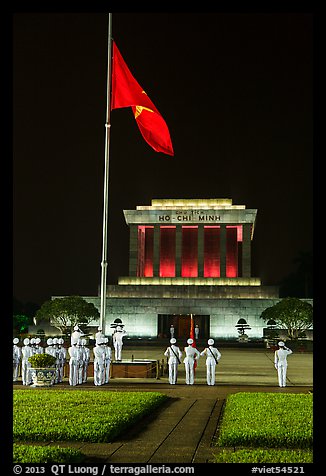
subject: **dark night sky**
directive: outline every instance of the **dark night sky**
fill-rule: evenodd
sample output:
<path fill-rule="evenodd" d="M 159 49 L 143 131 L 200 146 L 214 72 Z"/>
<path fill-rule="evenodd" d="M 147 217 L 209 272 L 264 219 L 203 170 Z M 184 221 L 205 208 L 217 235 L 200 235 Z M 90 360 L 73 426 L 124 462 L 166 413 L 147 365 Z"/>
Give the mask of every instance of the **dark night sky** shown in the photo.
<path fill-rule="evenodd" d="M 149 205 L 152 198 L 232 198 L 234 203 L 258 210 L 253 246 L 253 275 L 261 278 L 263 284 L 276 284 L 296 268 L 293 261 L 300 251 L 312 252 L 313 164 L 313 15 L 309 13 L 113 13 L 113 36 L 130 70 L 163 116 L 169 128 L 175 152 L 174 158 L 153 151 L 140 134 L 130 108 L 112 111 L 111 123 L 108 259 L 108 283 L 116 284 L 118 277 L 128 275 L 129 230 L 124 220 L 123 209 L 133 209 L 138 205 Z M 15 13 L 13 25 L 13 233 L 14 242 L 13 293 L 18 300 L 41 303 L 54 295 L 97 295 L 101 271 L 103 183 L 107 58 L 107 13 Z"/>

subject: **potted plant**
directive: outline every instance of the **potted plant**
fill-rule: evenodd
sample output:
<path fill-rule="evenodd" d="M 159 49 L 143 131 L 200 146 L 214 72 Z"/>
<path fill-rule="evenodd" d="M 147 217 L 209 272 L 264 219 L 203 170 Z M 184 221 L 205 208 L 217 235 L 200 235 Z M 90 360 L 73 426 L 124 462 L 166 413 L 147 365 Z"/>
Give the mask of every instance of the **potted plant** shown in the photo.
<path fill-rule="evenodd" d="M 33 383 L 32 387 L 43 386 L 50 386 L 54 384 L 57 369 L 55 368 L 56 358 L 52 355 L 45 353 L 41 354 L 35 354 L 29 357 L 28 359 L 31 365 L 30 370 Z"/>

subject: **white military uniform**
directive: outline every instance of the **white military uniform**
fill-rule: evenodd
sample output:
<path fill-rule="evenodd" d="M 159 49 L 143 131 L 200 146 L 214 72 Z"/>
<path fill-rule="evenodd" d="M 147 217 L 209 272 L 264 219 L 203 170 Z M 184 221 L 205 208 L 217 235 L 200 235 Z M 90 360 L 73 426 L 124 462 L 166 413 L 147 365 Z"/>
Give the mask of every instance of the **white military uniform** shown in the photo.
<path fill-rule="evenodd" d="M 90 350 L 87 346 L 86 348 L 86 339 L 82 339 L 81 341 L 82 349 L 82 376 L 80 384 L 81 383 L 86 383 L 87 381 L 87 375 L 88 367 L 90 359 Z"/>
<path fill-rule="evenodd" d="M 102 328 L 100 327 L 98 327 L 98 331 L 95 335 L 95 339 L 96 343 L 99 342 L 101 342 L 104 337 L 105 337 L 103 333 L 102 332 Z"/>
<path fill-rule="evenodd" d="M 279 386 L 281 387 L 285 387 L 286 385 L 287 363 L 287 356 L 291 354 L 292 354 L 292 352 L 289 348 L 285 347 L 285 343 L 281 341 L 278 343 L 279 349 L 275 351 L 274 358 L 274 363 L 275 367 L 278 372 L 278 378 Z"/>
<path fill-rule="evenodd" d="M 31 338 L 30 341 L 30 345 L 33 352 L 33 355 L 36 354 L 36 350 L 35 346 L 36 342 L 35 343 L 36 339 L 35 338 Z"/>
<path fill-rule="evenodd" d="M 123 338 L 125 334 L 126 336 L 126 331 L 124 330 L 119 326 L 117 326 L 115 332 L 112 337 L 115 351 L 115 360 L 117 361 L 121 361 L 121 355 L 123 343 Z"/>
<path fill-rule="evenodd" d="M 199 329 L 198 325 L 196 325 L 194 330 L 195 332 L 195 339 L 198 340 L 199 338 Z"/>
<path fill-rule="evenodd" d="M 73 345 L 68 349 L 68 353 L 70 357 L 69 364 L 69 384 L 73 386 L 75 386 L 79 384 L 78 377 L 79 364 L 80 356 L 80 349 L 77 347 L 78 341 L 74 341 Z"/>
<path fill-rule="evenodd" d="M 60 365 L 60 352 L 58 344 L 58 338 L 53 338 L 53 348 L 52 352 L 56 359 L 55 365 L 56 369 L 55 383 L 58 383 L 59 379 Z"/>
<path fill-rule="evenodd" d="M 28 360 L 29 357 L 33 355 L 33 350 L 30 346 L 29 344 L 30 342 L 28 338 L 25 338 L 23 344 L 24 342 L 24 346 L 22 349 L 22 381 L 23 385 L 29 385 L 33 382 L 32 381 L 30 373 L 31 364 Z"/>
<path fill-rule="evenodd" d="M 177 343 L 175 338 L 171 338 L 170 340 L 171 346 L 167 347 L 166 351 L 164 353 L 165 356 L 168 357 L 169 372 L 169 383 L 172 384 L 176 384 L 177 380 L 177 376 L 178 366 L 181 362 L 182 353 L 179 348 L 179 347 L 173 344 Z"/>
<path fill-rule="evenodd" d="M 170 330 L 170 334 L 171 338 L 174 338 L 174 334 L 175 330 L 173 325 L 171 325 Z"/>
<path fill-rule="evenodd" d="M 40 338 L 36 338 L 35 341 L 35 353 L 40 354 L 44 353 L 44 349 L 43 348 L 40 344 L 41 340 Z"/>
<path fill-rule="evenodd" d="M 71 345 L 78 342 L 81 339 L 82 333 L 77 325 L 74 326 L 74 331 L 71 335 Z"/>
<path fill-rule="evenodd" d="M 56 359 L 56 350 L 53 346 L 53 340 L 52 338 L 48 338 L 47 341 L 47 347 L 45 349 L 45 353 L 54 356 Z"/>
<path fill-rule="evenodd" d="M 221 353 L 219 352 L 217 348 L 213 347 L 214 343 L 214 339 L 209 339 L 208 342 L 209 347 L 204 349 L 201 353 L 200 355 L 202 356 L 206 355 L 206 363 L 207 373 L 206 377 L 207 381 L 207 385 L 214 385 L 215 383 L 215 369 L 217 364 L 221 357 Z"/>
<path fill-rule="evenodd" d="M 59 338 L 58 341 L 58 356 L 59 360 L 58 377 L 58 383 L 60 383 L 63 381 L 64 371 L 64 367 L 66 360 L 66 356 L 67 352 L 63 344 L 64 344 L 64 342 L 63 338 Z"/>
<path fill-rule="evenodd" d="M 102 344 L 102 340 L 98 338 L 98 341 L 93 349 L 94 357 L 94 385 L 99 386 L 103 384 L 104 380 L 104 369 L 105 351 Z"/>
<path fill-rule="evenodd" d="M 13 381 L 17 381 L 18 379 L 18 371 L 19 365 L 21 358 L 21 349 L 17 344 L 19 343 L 19 339 L 18 338 L 14 338 L 13 341 Z"/>
<path fill-rule="evenodd" d="M 104 340 L 104 382 L 105 384 L 109 382 L 110 377 L 110 373 L 111 355 L 112 353 L 111 348 L 108 344 L 108 338 L 105 337 Z"/>
<path fill-rule="evenodd" d="M 193 339 L 190 338 L 187 340 L 188 346 L 184 348 L 186 356 L 184 360 L 184 361 L 186 373 L 186 384 L 190 384 L 190 385 L 194 384 L 194 369 L 195 361 L 199 359 L 200 357 L 200 352 L 194 347 L 192 347 Z"/>

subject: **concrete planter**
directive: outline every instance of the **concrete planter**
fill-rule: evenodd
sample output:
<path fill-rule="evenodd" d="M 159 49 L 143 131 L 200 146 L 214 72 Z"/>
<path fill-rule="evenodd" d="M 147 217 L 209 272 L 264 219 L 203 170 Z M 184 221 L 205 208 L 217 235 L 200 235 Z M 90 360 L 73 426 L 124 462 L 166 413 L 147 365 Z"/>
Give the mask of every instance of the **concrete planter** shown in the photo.
<path fill-rule="evenodd" d="M 32 387 L 37 387 L 52 386 L 54 383 L 56 375 L 56 368 L 31 368 L 30 371 L 31 377 L 33 382 Z"/>

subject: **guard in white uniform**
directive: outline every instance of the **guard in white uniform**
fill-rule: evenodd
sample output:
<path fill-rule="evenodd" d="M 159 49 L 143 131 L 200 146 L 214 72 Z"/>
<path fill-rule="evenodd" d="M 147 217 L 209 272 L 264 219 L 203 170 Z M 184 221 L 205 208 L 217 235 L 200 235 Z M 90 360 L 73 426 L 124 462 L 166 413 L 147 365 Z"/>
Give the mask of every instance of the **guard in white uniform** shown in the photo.
<path fill-rule="evenodd" d="M 19 339 L 17 337 L 13 339 L 13 380 L 14 382 L 18 380 L 18 371 L 19 365 L 21 358 L 21 349 L 17 344 L 19 343 Z"/>
<path fill-rule="evenodd" d="M 53 338 L 53 355 L 55 356 L 56 360 L 55 364 L 56 370 L 55 382 L 53 383 L 58 383 L 59 379 L 60 365 L 60 354 L 58 342 L 58 338 L 54 337 L 56 338 Z"/>
<path fill-rule="evenodd" d="M 174 326 L 172 323 L 170 329 L 170 334 L 171 338 L 174 338 L 175 328 L 174 330 Z"/>
<path fill-rule="evenodd" d="M 292 354 L 292 350 L 291 350 L 285 346 L 284 342 L 280 341 L 278 344 L 279 349 L 275 351 L 274 358 L 275 369 L 278 371 L 278 378 L 279 386 L 281 387 L 285 387 L 286 385 L 287 363 L 287 356 L 291 354 Z"/>
<path fill-rule="evenodd" d="M 40 354 L 44 353 L 44 349 L 43 348 L 40 344 L 41 342 L 41 340 L 38 336 L 35 340 L 35 353 Z"/>
<path fill-rule="evenodd" d="M 192 347 L 193 341 L 192 337 L 191 339 L 190 337 L 187 341 L 188 346 L 184 348 L 186 356 L 184 360 L 186 375 L 186 384 L 194 385 L 194 369 L 195 361 L 197 361 L 200 357 L 200 352 L 194 347 Z"/>
<path fill-rule="evenodd" d="M 95 340 L 96 342 L 100 341 L 105 337 L 102 331 L 102 328 L 100 327 L 98 327 L 98 331 L 95 335 Z"/>
<path fill-rule="evenodd" d="M 59 360 L 58 379 L 58 383 L 60 383 L 63 381 L 64 371 L 64 367 L 66 360 L 66 356 L 67 352 L 64 346 L 64 342 L 63 338 L 59 338 L 58 341 L 58 356 Z"/>
<path fill-rule="evenodd" d="M 53 340 L 52 338 L 48 338 L 47 341 L 47 347 L 45 347 L 45 353 L 53 356 L 56 357 L 56 352 L 54 347 L 53 346 Z"/>
<path fill-rule="evenodd" d="M 124 331 L 121 326 L 117 326 L 115 331 L 112 337 L 115 351 L 115 360 L 118 361 L 122 361 L 121 357 L 123 342 L 123 338 L 126 334 L 126 333 L 125 329 Z"/>
<path fill-rule="evenodd" d="M 98 339 L 94 348 L 93 347 L 94 359 L 94 385 L 99 386 L 103 384 L 104 380 L 104 369 L 105 351 L 102 344 L 102 339 L 98 338 Z"/>
<path fill-rule="evenodd" d="M 195 339 L 198 340 L 199 338 L 199 327 L 196 323 L 195 327 L 194 332 L 195 330 Z"/>
<path fill-rule="evenodd" d="M 217 348 L 213 347 L 214 343 L 214 339 L 209 339 L 208 342 L 209 347 L 204 349 L 200 354 L 202 356 L 206 355 L 207 379 L 207 385 L 214 385 L 215 383 L 215 369 L 217 364 L 221 357 L 221 353 L 219 352 Z"/>
<path fill-rule="evenodd" d="M 108 339 L 106 336 L 104 339 L 104 346 L 103 344 L 104 350 L 104 384 L 107 384 L 109 381 L 110 377 L 110 373 L 111 355 L 112 353 L 111 348 L 108 344 Z"/>
<path fill-rule="evenodd" d="M 166 351 L 164 353 L 165 356 L 168 357 L 169 372 L 169 383 L 172 384 L 176 384 L 177 382 L 177 378 L 178 366 L 181 362 L 182 354 L 179 347 L 175 345 L 176 341 L 175 337 L 170 339 L 171 346 L 167 347 Z"/>
<path fill-rule="evenodd" d="M 78 384 L 78 375 L 79 365 L 80 355 L 80 351 L 78 347 L 78 341 L 74 340 L 73 339 L 73 343 L 70 348 L 69 346 L 68 353 L 70 357 L 69 364 L 69 384 L 73 386 L 79 385 Z"/>
<path fill-rule="evenodd" d="M 25 338 L 23 342 L 24 343 L 24 347 L 22 349 L 22 381 L 23 385 L 29 385 L 33 382 L 32 381 L 30 374 L 31 363 L 28 361 L 29 357 L 33 355 L 33 350 L 29 344 L 30 344 L 30 342 L 29 338 Z"/>
<path fill-rule="evenodd" d="M 74 327 L 74 331 L 71 335 L 71 345 L 78 342 L 81 338 L 83 334 L 81 330 L 80 330 L 78 325 L 75 325 Z"/>
<path fill-rule="evenodd" d="M 81 341 L 82 351 L 82 361 L 83 359 L 82 368 L 82 375 L 80 384 L 81 383 L 85 383 L 87 382 L 88 364 L 89 366 L 90 356 L 90 350 L 86 345 L 86 339 L 82 339 Z"/>
<path fill-rule="evenodd" d="M 30 346 L 32 350 L 33 354 L 37 353 L 36 352 L 35 346 L 36 344 L 36 340 L 35 338 L 31 338 L 30 341 Z"/>

